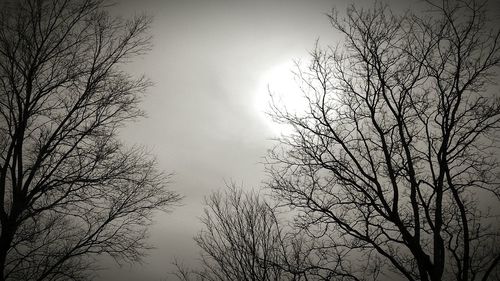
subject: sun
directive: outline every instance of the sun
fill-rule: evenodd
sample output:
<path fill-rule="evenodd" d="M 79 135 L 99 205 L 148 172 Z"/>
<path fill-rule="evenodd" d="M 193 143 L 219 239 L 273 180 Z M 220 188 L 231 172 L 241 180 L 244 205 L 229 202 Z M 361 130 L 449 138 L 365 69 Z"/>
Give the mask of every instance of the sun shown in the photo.
<path fill-rule="evenodd" d="M 276 135 L 282 134 L 288 132 L 290 128 L 284 125 L 274 122 L 268 114 L 271 110 L 271 101 L 280 108 L 285 108 L 290 112 L 298 112 L 304 109 L 306 105 L 305 99 L 300 89 L 298 77 L 292 72 L 298 68 L 293 61 L 273 65 L 260 76 L 255 100 L 255 107 L 260 117 L 271 132 Z"/>

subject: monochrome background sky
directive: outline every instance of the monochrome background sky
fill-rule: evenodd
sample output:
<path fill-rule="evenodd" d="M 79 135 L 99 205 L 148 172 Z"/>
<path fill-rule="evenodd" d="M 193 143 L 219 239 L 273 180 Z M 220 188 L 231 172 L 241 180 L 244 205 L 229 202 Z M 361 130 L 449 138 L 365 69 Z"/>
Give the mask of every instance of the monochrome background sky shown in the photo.
<path fill-rule="evenodd" d="M 277 135 L 279 130 L 265 115 L 268 86 L 293 107 L 296 93 L 291 72 L 294 59 L 306 62 L 316 40 L 323 46 L 343 40 L 331 28 L 326 14 L 334 7 L 343 12 L 352 1 L 344 0 L 187 0 L 147 1 L 121 0 L 111 8 L 112 13 L 125 17 L 144 12 L 154 17 L 151 33 L 154 46 L 150 53 L 126 66 L 127 70 L 136 75 L 144 74 L 154 82 L 144 99 L 142 107 L 148 116 L 122 129 L 122 140 L 129 145 L 142 145 L 155 155 L 162 171 L 175 173 L 170 187 L 185 196 L 181 206 L 174 209 L 172 213 L 156 215 L 149 242 L 156 247 L 145 260 L 145 265 L 110 270 L 104 273 L 101 280 L 175 280 L 168 273 L 173 270 L 174 257 L 188 265 L 195 265 L 198 251 L 192 237 L 202 228 L 199 219 L 203 211 L 202 198 L 231 181 L 246 188 L 259 188 L 266 176 L 261 162 L 267 151 L 274 143 L 271 139 Z M 392 1 L 388 2 L 393 10 L 419 9 L 423 1 Z M 496 19 L 500 18 L 500 4 L 495 2 L 492 10 Z M 371 6 L 373 1 L 356 1 L 356 5 Z"/>

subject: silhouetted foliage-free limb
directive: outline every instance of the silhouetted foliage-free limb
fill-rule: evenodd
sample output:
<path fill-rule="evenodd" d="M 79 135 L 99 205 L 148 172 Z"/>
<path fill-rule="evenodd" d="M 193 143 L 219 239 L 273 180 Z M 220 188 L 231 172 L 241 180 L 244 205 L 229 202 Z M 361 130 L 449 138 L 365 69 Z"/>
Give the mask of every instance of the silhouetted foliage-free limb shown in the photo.
<path fill-rule="evenodd" d="M 278 219 L 278 210 L 267 203 L 259 194 L 252 192 L 245 192 L 231 184 L 225 191 L 214 193 L 206 198 L 206 208 L 202 221 L 204 229 L 194 238 L 201 250 L 201 266 L 196 270 L 188 269 L 176 261 L 177 270 L 175 274 L 179 280 L 211 280 L 215 281 L 238 280 L 260 280 L 264 281 L 277 280 L 314 280 L 306 278 L 306 272 L 302 267 L 309 262 L 307 252 L 303 251 L 305 242 L 300 235 L 289 232 L 289 228 Z"/>
<path fill-rule="evenodd" d="M 273 266 L 278 257 L 280 244 L 279 239 L 280 231 L 277 219 L 271 207 L 259 199 L 258 194 L 244 193 L 232 186 L 223 193 L 215 193 L 206 198 L 206 209 L 202 221 L 204 228 L 194 239 L 203 252 L 202 259 L 204 272 L 202 273 L 207 280 L 275 280 L 280 278 L 282 272 Z"/>
<path fill-rule="evenodd" d="M 150 50 L 150 39 L 147 32 L 151 20 L 141 16 L 126 21 L 111 17 L 106 13 L 103 1 L 87 0 L 48 1 L 26 0 L 0 11 L 0 252 L 0 280 L 82 280 L 95 269 L 95 256 L 106 253 L 119 262 L 139 262 L 148 247 L 145 243 L 146 228 L 155 209 L 167 209 L 180 199 L 179 195 L 165 189 L 169 176 L 157 170 L 154 159 L 139 148 L 126 149 L 117 139 L 117 131 L 125 122 L 144 115 L 137 107 L 141 95 L 150 83 L 144 78 L 136 79 L 119 69 L 122 64 Z"/>
<path fill-rule="evenodd" d="M 373 9 L 349 8 L 344 19 L 333 12 L 329 17 L 334 29 L 345 36 L 345 44 L 325 49 L 318 47 L 312 52 L 310 67 L 299 69 L 298 74 L 307 104 L 306 113 L 294 113 L 274 104 L 274 119 L 294 128 L 293 133 L 280 137 L 280 144 L 269 155 L 270 188 L 285 202 L 300 212 L 298 219 L 311 236 L 324 242 L 325 246 L 321 249 L 331 275 L 340 277 L 347 273 L 345 280 L 375 280 L 378 276 L 416 280 L 497 280 L 500 265 L 498 209 L 487 209 L 498 205 L 500 199 L 498 149 L 500 102 L 494 80 L 500 60 L 498 28 L 492 31 L 486 16 L 486 5 L 479 1 L 428 1 L 428 12 L 423 15 L 395 15 L 384 5 L 376 4 Z"/>

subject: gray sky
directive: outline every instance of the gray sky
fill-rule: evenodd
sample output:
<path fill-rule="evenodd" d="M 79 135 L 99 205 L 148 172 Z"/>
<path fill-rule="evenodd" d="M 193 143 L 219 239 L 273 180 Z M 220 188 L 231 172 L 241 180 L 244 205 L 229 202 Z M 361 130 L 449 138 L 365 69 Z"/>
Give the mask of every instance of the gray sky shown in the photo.
<path fill-rule="evenodd" d="M 184 195 L 183 206 L 175 208 L 171 214 L 158 214 L 151 230 L 150 242 L 156 247 L 145 260 L 146 264 L 131 269 L 127 267 L 103 274 L 103 280 L 174 280 L 167 273 L 173 269 L 171 264 L 174 257 L 188 264 L 194 264 L 198 251 L 192 238 L 201 228 L 198 218 L 202 215 L 202 200 L 208 193 L 224 186 L 224 181 L 233 181 L 247 188 L 258 187 L 265 176 L 261 160 L 273 143 L 270 139 L 278 131 L 264 116 L 268 83 L 272 90 L 279 92 L 290 90 L 294 84 L 288 73 L 294 59 L 307 60 L 308 51 L 312 49 L 317 38 L 324 45 L 338 41 L 325 15 L 335 6 L 342 12 L 351 1 L 261 0 L 247 1 L 237 0 L 132 1 L 118 1 L 115 12 L 126 17 L 138 12 L 146 12 L 154 16 L 152 32 L 154 47 L 149 54 L 127 67 L 131 72 L 148 76 L 155 84 L 148 92 L 142 107 L 149 117 L 128 125 L 123 131 L 123 140 L 129 144 L 141 144 L 148 148 L 157 158 L 160 168 L 168 172 L 175 172 L 171 188 Z M 396 9 L 408 7 L 412 2 L 393 1 Z M 355 1 L 364 4 L 372 1 Z"/>
<path fill-rule="evenodd" d="M 193 263 L 198 251 L 192 238 L 201 228 L 199 220 L 203 210 L 201 203 L 204 197 L 212 191 L 224 186 L 224 181 L 234 181 L 248 188 L 257 187 L 264 178 L 263 167 L 259 162 L 273 143 L 270 139 L 275 133 L 264 113 L 267 95 L 267 83 L 273 89 L 293 86 L 293 81 L 286 82 L 293 59 L 306 58 L 316 39 L 331 37 L 332 31 L 325 15 L 333 6 L 332 1 L 188 1 L 119 1 L 117 8 L 124 16 L 136 12 L 145 11 L 154 15 L 154 20 L 152 32 L 154 45 L 153 51 L 130 66 L 131 71 L 147 75 L 155 84 L 148 92 L 142 107 L 149 116 L 123 129 L 123 138 L 127 143 L 144 145 L 156 156 L 162 170 L 176 172 L 171 187 L 186 196 L 181 207 L 176 208 L 171 214 L 159 214 L 151 231 L 150 241 L 157 248 L 151 252 L 144 266 L 132 269 L 123 268 L 119 271 L 130 280 L 159 280 L 168 276 L 174 256 L 188 264 Z"/>

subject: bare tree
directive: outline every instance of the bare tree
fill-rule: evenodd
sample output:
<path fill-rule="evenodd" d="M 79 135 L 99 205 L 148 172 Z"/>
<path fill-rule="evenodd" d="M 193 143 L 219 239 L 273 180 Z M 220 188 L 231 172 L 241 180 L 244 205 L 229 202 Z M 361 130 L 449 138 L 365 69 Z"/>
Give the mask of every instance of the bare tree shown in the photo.
<path fill-rule="evenodd" d="M 145 242 L 146 232 L 153 210 L 167 209 L 180 199 L 179 195 L 165 189 L 169 176 L 157 170 L 154 159 L 139 148 L 126 148 L 117 138 L 117 131 L 125 122 L 144 115 L 137 106 L 144 91 L 150 83 L 144 78 L 136 79 L 119 69 L 121 65 L 150 49 L 150 37 L 146 34 L 151 20 L 142 16 L 126 21 L 108 16 L 101 0 L 25 0 L 11 5 L 0 12 L 0 265 L 0 280 L 83 280 L 95 270 L 97 255 L 107 254 L 119 262 L 139 262 L 149 246 Z"/>
<path fill-rule="evenodd" d="M 225 192 L 215 192 L 206 199 L 206 207 L 202 222 L 205 228 L 194 238 L 201 250 L 201 267 L 197 270 L 188 269 L 176 261 L 177 270 L 174 274 L 182 281 L 195 280 L 223 281 L 236 280 L 268 281 L 273 280 L 308 280 L 303 266 L 308 263 L 309 257 L 302 251 L 304 242 L 300 236 L 287 231 L 286 225 L 278 219 L 278 210 L 262 199 L 260 195 L 254 192 L 244 192 L 231 184 Z"/>
<path fill-rule="evenodd" d="M 213 194 L 206 199 L 206 209 L 202 222 L 205 228 L 195 237 L 195 241 L 202 250 L 202 262 L 204 266 L 203 277 L 208 280 L 279 280 L 282 273 L 278 268 L 272 267 L 277 259 L 279 243 L 279 227 L 277 219 L 271 207 L 259 199 L 258 195 L 249 193 L 245 194 L 234 187 L 230 187 L 226 192 Z"/>
<path fill-rule="evenodd" d="M 299 68 L 297 73 L 308 105 L 304 112 L 291 112 L 275 104 L 273 110 L 275 120 L 293 127 L 293 133 L 280 137 L 280 144 L 269 155 L 270 188 L 285 202 L 300 212 L 298 219 L 314 238 L 322 241 L 327 280 L 375 280 L 380 277 L 413 280 L 498 280 L 500 255 L 498 208 L 500 197 L 498 149 L 500 101 L 494 81 L 500 60 L 499 29 L 493 30 L 486 16 L 487 6 L 484 2 L 470 0 L 456 1 L 427 1 L 429 8 L 425 15 L 394 15 L 386 6 L 377 4 L 371 9 L 349 8 L 345 17 L 339 17 L 334 11 L 330 17 L 333 28 L 345 36 L 345 43 L 336 47 L 316 48 L 312 53 L 312 60 L 308 68 Z"/>

